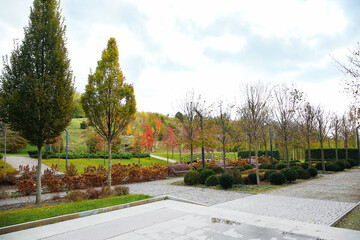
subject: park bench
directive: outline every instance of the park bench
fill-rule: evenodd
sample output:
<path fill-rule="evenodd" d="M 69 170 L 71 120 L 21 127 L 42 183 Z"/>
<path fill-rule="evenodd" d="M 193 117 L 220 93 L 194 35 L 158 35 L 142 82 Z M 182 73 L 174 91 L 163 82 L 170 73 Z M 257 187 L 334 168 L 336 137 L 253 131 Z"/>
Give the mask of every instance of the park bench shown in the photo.
<path fill-rule="evenodd" d="M 177 164 L 175 165 L 168 165 L 168 174 L 170 175 L 174 175 L 186 173 L 190 170 L 189 166 L 186 164 Z"/>
<path fill-rule="evenodd" d="M 224 168 L 224 162 L 222 161 L 216 161 L 215 164 L 219 167 L 220 167 Z M 227 162 L 226 163 L 225 161 L 225 169 L 232 169 L 235 167 L 231 165 Z"/>

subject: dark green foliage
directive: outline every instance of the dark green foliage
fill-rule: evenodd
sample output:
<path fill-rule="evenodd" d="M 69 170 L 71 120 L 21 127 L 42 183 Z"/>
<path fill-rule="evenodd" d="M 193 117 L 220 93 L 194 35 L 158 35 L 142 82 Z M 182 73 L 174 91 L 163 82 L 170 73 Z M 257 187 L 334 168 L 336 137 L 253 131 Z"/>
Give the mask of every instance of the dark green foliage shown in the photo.
<path fill-rule="evenodd" d="M 232 187 L 234 183 L 234 180 L 233 176 L 227 173 L 223 173 L 220 177 L 219 182 L 222 188 L 227 189 Z"/>
<path fill-rule="evenodd" d="M 278 171 L 274 170 L 271 170 L 266 172 L 265 172 L 264 176 L 265 180 L 269 180 L 270 175 Z"/>
<path fill-rule="evenodd" d="M 86 129 L 87 127 L 87 125 L 85 121 L 84 121 L 80 123 L 80 128 L 82 129 Z"/>
<path fill-rule="evenodd" d="M 192 185 L 199 184 L 201 179 L 201 174 L 198 172 L 193 170 L 188 172 L 187 172 L 184 177 L 184 183 L 187 185 Z"/>
<path fill-rule="evenodd" d="M 233 171 L 231 172 L 234 179 L 234 184 L 242 184 L 243 182 L 241 173 L 238 171 Z"/>
<path fill-rule="evenodd" d="M 325 160 L 337 159 L 336 158 L 336 153 L 335 149 L 324 149 L 324 156 Z M 311 156 L 312 160 L 321 160 L 321 149 L 311 149 Z M 358 150 L 356 149 L 350 149 L 349 147 L 348 152 L 348 158 L 355 160 L 359 159 L 358 158 Z M 338 158 L 341 159 L 345 159 L 346 157 L 346 150 L 343 148 L 338 148 Z M 308 152 L 309 151 L 305 150 L 305 160 L 308 161 Z"/>
<path fill-rule="evenodd" d="M 322 164 L 323 163 L 319 162 L 317 163 L 316 164 L 316 169 L 318 170 L 322 170 Z"/>
<path fill-rule="evenodd" d="M 245 158 L 249 158 L 249 151 L 239 151 L 238 153 L 238 157 Z M 279 160 L 280 158 L 280 151 L 278 150 L 273 150 L 273 156 L 274 158 Z M 258 156 L 262 156 L 262 155 L 266 156 L 266 151 L 262 150 L 258 150 Z M 251 151 L 251 156 L 255 156 L 255 151 Z M 270 156 L 270 151 L 267 151 L 267 156 Z"/>
<path fill-rule="evenodd" d="M 23 149 L 26 145 L 27 144 L 27 140 L 20 136 L 19 132 L 16 132 L 9 129 L 7 129 L 7 136 L 6 143 L 7 153 L 17 153 Z M 3 130 L 2 132 L 0 128 L 0 150 L 2 152 L 4 152 L 4 143 L 5 141 L 4 136 L 4 132 Z"/>
<path fill-rule="evenodd" d="M 347 159 L 347 160 L 351 166 L 351 167 L 356 166 L 358 166 L 358 160 L 357 159 L 355 160 L 351 159 Z"/>
<path fill-rule="evenodd" d="M 246 170 L 252 169 L 252 166 L 248 164 L 246 165 L 241 166 Z"/>
<path fill-rule="evenodd" d="M 241 171 L 245 171 L 246 169 L 242 166 L 236 166 L 236 168 L 235 166 L 233 170 L 236 171 L 240 172 Z"/>
<path fill-rule="evenodd" d="M 290 182 L 296 181 L 296 180 L 299 176 L 298 172 L 296 170 L 288 168 L 284 168 L 286 169 L 282 169 L 281 172 L 285 176 L 287 181 Z"/>
<path fill-rule="evenodd" d="M 346 169 L 350 169 L 351 167 L 350 163 L 348 161 L 344 160 L 340 160 L 343 164 L 344 162 L 345 168 Z"/>
<path fill-rule="evenodd" d="M 251 184 L 257 184 L 257 182 L 256 173 L 249 173 L 248 176 L 248 182 Z"/>
<path fill-rule="evenodd" d="M 344 162 L 340 161 L 335 161 L 335 163 L 339 165 L 340 171 L 344 171 L 344 170 L 346 166 Z"/>
<path fill-rule="evenodd" d="M 297 169 L 297 172 L 299 176 L 297 177 L 300 179 L 309 179 L 311 177 L 310 173 L 306 170 L 302 169 L 304 168 L 299 169 L 301 168 Z"/>
<path fill-rule="evenodd" d="M 326 163 L 326 171 L 332 171 L 336 172 L 341 171 L 341 169 L 340 165 L 335 162 L 329 162 L 331 163 Z"/>
<path fill-rule="evenodd" d="M 285 183 L 286 182 L 286 178 L 285 175 L 279 172 L 276 172 L 274 173 L 269 176 L 269 180 L 271 184 L 277 185 L 281 185 Z"/>
<path fill-rule="evenodd" d="M 309 168 L 309 164 L 307 163 L 301 163 L 300 166 L 305 170 L 307 170 Z"/>
<path fill-rule="evenodd" d="M 311 167 L 306 170 L 309 172 L 309 173 L 311 177 L 316 177 L 318 174 L 318 172 L 315 168 Z"/>
<path fill-rule="evenodd" d="M 3 156 L 0 152 L 0 160 L 1 158 L 2 160 Z"/>
<path fill-rule="evenodd" d="M 206 179 L 205 184 L 207 186 L 215 186 L 219 184 L 219 177 L 215 175 L 212 175 L 210 176 Z"/>
<path fill-rule="evenodd" d="M 206 169 L 205 168 L 202 172 L 201 170 L 201 177 L 200 182 L 201 184 L 205 184 L 206 179 L 210 176 L 215 175 L 217 174 L 212 170 Z"/>
<path fill-rule="evenodd" d="M 221 167 L 214 167 L 213 170 L 216 174 L 220 174 L 224 173 L 224 169 Z"/>
<path fill-rule="evenodd" d="M 279 170 L 280 170 L 287 167 L 286 164 L 282 163 L 278 163 L 277 165 L 276 163 L 276 169 Z"/>
<path fill-rule="evenodd" d="M 267 164 L 263 163 L 259 165 L 259 169 L 271 169 L 272 165 L 271 164 Z"/>

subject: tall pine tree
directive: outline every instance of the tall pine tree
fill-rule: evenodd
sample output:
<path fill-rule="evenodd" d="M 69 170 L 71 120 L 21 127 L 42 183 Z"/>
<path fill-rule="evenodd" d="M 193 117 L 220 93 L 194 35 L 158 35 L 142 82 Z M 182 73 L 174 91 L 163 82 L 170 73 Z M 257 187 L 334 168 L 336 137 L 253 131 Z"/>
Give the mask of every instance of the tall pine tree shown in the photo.
<path fill-rule="evenodd" d="M 37 187 L 36 204 L 41 203 L 41 175 L 42 147 L 46 142 L 59 136 L 66 126 L 70 123 L 72 115 L 73 99 L 74 90 L 72 72 L 70 66 L 70 62 L 65 44 L 66 44 L 64 19 L 60 16 L 60 4 L 55 0 L 35 0 L 30 12 L 30 17 L 28 25 L 24 28 L 25 36 L 21 44 L 15 44 L 14 49 L 11 53 L 10 57 L 4 61 L 4 67 L 1 78 L 1 92 L 0 92 L 2 115 L 3 120 L 9 123 L 11 128 L 17 131 L 32 144 L 38 147 Z"/>
<path fill-rule="evenodd" d="M 125 79 L 119 65 L 119 55 L 117 45 L 114 38 L 110 38 L 108 42 L 107 47 L 102 53 L 102 57 L 94 73 L 89 75 L 88 82 L 85 93 L 81 96 L 81 102 L 85 113 L 89 120 L 91 125 L 101 137 L 107 141 L 108 145 L 108 186 L 111 186 L 111 151 L 112 141 L 121 133 L 134 117 L 136 110 L 136 104 L 133 86 L 129 84 L 125 83 Z"/>

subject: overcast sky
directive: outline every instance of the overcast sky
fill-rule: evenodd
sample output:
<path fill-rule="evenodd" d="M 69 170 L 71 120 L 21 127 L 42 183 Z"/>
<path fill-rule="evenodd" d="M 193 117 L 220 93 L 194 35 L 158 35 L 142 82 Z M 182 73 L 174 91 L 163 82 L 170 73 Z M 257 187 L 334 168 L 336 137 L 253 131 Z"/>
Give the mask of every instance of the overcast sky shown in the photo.
<path fill-rule="evenodd" d="M 176 113 L 177 101 L 185 96 L 186 92 L 191 89 L 212 102 L 220 98 L 240 102 L 239 86 L 243 83 L 261 81 L 276 84 L 282 83 L 293 84 L 305 92 L 310 102 L 323 105 L 329 110 L 341 112 L 351 103 L 351 99 L 343 93 L 341 84 L 342 74 L 334 65 L 330 55 L 343 60 L 349 49 L 354 48 L 360 40 L 360 1 L 329 1 L 323 0 L 303 1 L 297 0 L 265 1 L 224 1 L 185 1 L 164 1 L 76 0 L 62 0 L 61 4 L 63 17 L 67 26 L 67 46 L 73 72 L 76 77 L 75 84 L 77 91 L 84 92 L 90 69 L 95 69 L 109 38 L 114 36 L 118 44 L 121 68 L 128 82 L 134 85 L 138 111 L 149 111 L 172 115 Z M 23 27 L 27 26 L 32 0 L 0 0 L 0 56 L 9 54 L 13 47 L 13 39 L 23 39 Z"/>

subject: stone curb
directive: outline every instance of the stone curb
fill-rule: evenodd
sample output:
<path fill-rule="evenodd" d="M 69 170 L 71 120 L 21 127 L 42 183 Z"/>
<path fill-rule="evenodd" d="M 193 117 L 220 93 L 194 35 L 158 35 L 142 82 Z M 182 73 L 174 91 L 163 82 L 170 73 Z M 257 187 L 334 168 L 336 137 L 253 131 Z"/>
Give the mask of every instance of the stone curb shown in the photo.
<path fill-rule="evenodd" d="M 151 198 L 123 204 L 102 208 L 96 209 L 75 213 L 64 215 L 54 217 L 50 218 L 33 221 L 14 225 L 4 227 L 0 228 L 0 235 L 27 229 L 41 226 L 51 224 L 58 222 L 74 219 L 84 217 L 98 214 L 112 211 L 127 208 L 145 204 L 159 201 L 169 199 L 175 200 L 177 198 L 165 196 L 161 196 L 159 197 Z M 191 202 L 186 200 L 185 200 L 185 202 Z M 181 199 L 177 201 L 182 201 Z"/>
<path fill-rule="evenodd" d="M 360 200 L 358 203 L 354 204 L 355 205 L 351 207 L 345 212 L 335 220 L 331 223 L 330 222 L 329 226 L 333 227 L 339 222 L 346 216 L 355 208 L 359 205 L 360 205 Z"/>

